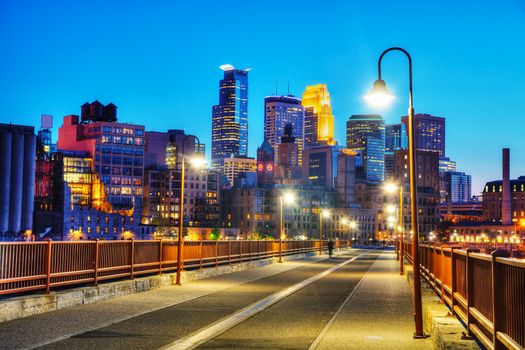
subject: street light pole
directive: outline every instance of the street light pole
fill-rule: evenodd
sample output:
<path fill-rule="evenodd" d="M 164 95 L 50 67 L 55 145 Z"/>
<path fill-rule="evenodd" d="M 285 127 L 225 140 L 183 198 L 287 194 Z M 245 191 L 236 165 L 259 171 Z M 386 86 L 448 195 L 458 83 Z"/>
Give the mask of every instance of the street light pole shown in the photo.
<path fill-rule="evenodd" d="M 399 248 L 400 256 L 400 275 L 404 275 L 404 268 L 403 264 L 404 264 L 403 260 L 404 250 L 403 243 L 404 245 L 404 232 L 403 211 L 403 186 L 401 182 L 400 184 L 399 199 L 399 225 L 401 228 L 400 232 L 398 232 L 400 239 L 400 250 Z"/>
<path fill-rule="evenodd" d="M 179 214 L 179 233 L 178 237 L 177 258 L 177 263 L 176 284 L 181 286 L 181 277 L 183 258 L 183 246 L 184 242 L 183 237 L 183 224 L 184 202 L 184 194 L 185 186 L 184 182 L 185 178 L 185 143 L 188 137 L 193 137 L 195 142 L 196 139 L 198 145 L 200 145 L 200 141 L 198 137 L 193 135 L 186 135 L 183 139 L 182 143 L 181 154 L 181 187 L 180 191 Z"/>
<path fill-rule="evenodd" d="M 320 246 L 319 255 L 322 255 L 322 250 L 323 242 L 322 244 L 323 220 L 322 221 L 323 214 L 321 209 L 319 212 L 320 221 L 319 238 Z"/>
<path fill-rule="evenodd" d="M 394 97 L 388 90 L 385 83 L 382 79 L 381 65 L 383 57 L 388 53 L 392 51 L 400 51 L 408 58 L 409 78 L 409 96 L 408 119 L 409 159 L 410 189 L 411 224 L 413 232 L 413 242 L 412 251 L 413 263 L 414 285 L 414 305 L 415 327 L 414 338 L 424 338 L 422 312 L 421 289 L 421 285 L 419 265 L 419 236 L 417 195 L 416 172 L 416 158 L 415 141 L 414 118 L 412 72 L 412 59 L 409 53 L 401 47 L 391 47 L 383 52 L 380 56 L 378 62 L 378 80 L 375 81 L 373 89 L 369 95 L 365 97 L 368 100 L 383 104 L 390 102 Z"/>
<path fill-rule="evenodd" d="M 279 234 L 279 256 L 278 263 L 282 263 L 282 246 L 283 226 L 283 197 L 281 194 L 280 199 L 280 215 Z"/>

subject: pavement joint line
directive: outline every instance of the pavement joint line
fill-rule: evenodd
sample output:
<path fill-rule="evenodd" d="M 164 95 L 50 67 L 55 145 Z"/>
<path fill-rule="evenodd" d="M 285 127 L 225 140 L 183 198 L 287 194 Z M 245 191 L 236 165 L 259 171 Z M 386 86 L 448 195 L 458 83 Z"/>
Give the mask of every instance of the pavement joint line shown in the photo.
<path fill-rule="evenodd" d="M 365 279 L 368 274 L 372 268 L 377 262 L 377 259 L 369 268 L 362 277 L 350 293 L 327 323 L 320 333 L 312 343 L 308 349 L 309 350 L 315 350 L 319 345 L 331 326 L 335 321 L 352 298 L 354 294 L 359 288 L 361 284 Z M 384 251 L 381 255 L 385 254 Z"/>
<path fill-rule="evenodd" d="M 286 288 L 260 300 L 246 307 L 227 317 L 215 322 L 210 325 L 160 348 L 162 350 L 184 350 L 193 349 L 209 340 L 214 338 L 274 304 L 339 269 L 361 257 L 369 254 L 372 250 L 368 250 L 363 253 L 353 257 L 318 274 L 308 278 L 292 286 Z"/>
<path fill-rule="evenodd" d="M 214 293 L 223 291 L 227 289 L 248 283 L 251 283 L 261 279 L 294 269 L 292 267 L 291 269 L 273 273 L 267 276 L 260 277 L 245 281 L 239 283 L 235 282 L 230 285 L 220 287 L 216 290 L 207 291 L 203 293 L 192 296 L 186 299 L 149 309 L 144 312 L 138 312 L 134 314 L 115 319 L 80 331 L 64 335 L 48 340 L 33 344 L 27 348 L 29 350 L 34 349 L 48 345 L 68 339 L 77 335 L 98 330 L 112 325 L 118 323 L 153 312 L 197 299 Z M 328 257 L 316 255 L 312 261 L 307 261 L 307 264 L 313 264 L 327 260 L 328 260 Z M 183 288 L 184 285 L 178 287 L 173 285 L 174 288 Z M 349 251 L 345 253 L 350 253 L 353 251 Z"/>

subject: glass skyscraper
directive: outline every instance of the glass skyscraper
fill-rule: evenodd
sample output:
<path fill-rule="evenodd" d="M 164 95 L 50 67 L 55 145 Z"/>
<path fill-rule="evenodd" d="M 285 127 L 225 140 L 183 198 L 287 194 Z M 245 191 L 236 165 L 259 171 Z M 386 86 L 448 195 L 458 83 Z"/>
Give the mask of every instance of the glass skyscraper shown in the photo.
<path fill-rule="evenodd" d="M 372 183 L 378 183 L 383 181 L 385 176 L 385 166 L 384 162 L 385 156 L 385 124 L 383 118 L 379 115 L 353 115 L 347 120 L 346 131 L 346 142 L 347 148 L 359 154 L 361 158 L 361 162 L 367 182 Z"/>
<path fill-rule="evenodd" d="M 219 83 L 219 104 L 213 106 L 212 119 L 212 166 L 217 169 L 222 170 L 224 159 L 230 157 L 247 156 L 248 142 L 248 75 L 249 69 L 239 70 L 230 65 L 223 65 L 220 67 L 224 73 L 224 77 Z"/>
<path fill-rule="evenodd" d="M 289 123 L 292 127 L 292 135 L 295 139 L 298 149 L 299 165 L 302 165 L 302 157 L 304 133 L 303 129 L 304 109 L 301 103 L 301 99 L 290 95 L 286 96 L 271 96 L 265 97 L 264 132 L 264 136 L 274 150 L 275 154 L 275 163 L 279 163 L 278 156 L 277 147 L 281 142 L 281 138 L 285 133 L 285 126 Z"/>

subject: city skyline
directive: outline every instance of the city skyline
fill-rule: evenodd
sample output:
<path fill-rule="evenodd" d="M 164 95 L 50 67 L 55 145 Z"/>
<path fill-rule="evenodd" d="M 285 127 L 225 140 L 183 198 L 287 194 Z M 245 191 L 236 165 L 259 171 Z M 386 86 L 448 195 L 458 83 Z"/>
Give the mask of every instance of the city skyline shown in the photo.
<path fill-rule="evenodd" d="M 518 123 L 522 113 L 515 101 L 519 101 L 519 84 L 525 75 L 524 68 L 519 66 L 525 55 L 522 49 L 515 46 L 509 32 L 519 36 L 525 30 L 519 25 L 525 14 L 524 6 L 516 1 L 500 5 L 484 3 L 475 8 L 458 4 L 454 17 L 462 16 L 462 21 L 449 23 L 449 30 L 425 25 L 425 16 L 440 17 L 444 24 L 449 15 L 445 7 L 412 5 L 419 14 L 412 24 L 421 32 L 410 37 L 411 27 L 397 20 L 391 13 L 399 15 L 409 8 L 405 3 L 395 8 L 385 2 L 373 22 L 382 22 L 375 29 L 369 15 L 360 20 L 359 13 L 371 13 L 365 4 L 336 4 L 319 9 L 318 15 L 326 27 L 313 39 L 330 36 L 329 45 L 324 47 L 323 55 L 315 54 L 305 58 L 303 49 L 276 60 L 260 51 L 259 46 L 270 40 L 279 48 L 289 44 L 271 40 L 272 35 L 294 28 L 286 24 L 263 33 L 251 30 L 258 27 L 263 16 L 248 15 L 240 20 L 247 30 L 237 36 L 243 43 L 244 50 L 222 49 L 217 35 L 208 30 L 225 10 L 210 4 L 204 8 L 163 4 L 164 12 L 149 9 L 143 14 L 148 20 L 129 32 L 114 29 L 118 27 L 130 29 L 143 9 L 137 6 L 129 6 L 118 19 L 119 5 L 110 5 L 97 21 L 98 26 L 87 26 L 86 21 L 94 8 L 85 10 L 84 16 L 78 16 L 79 5 L 59 4 L 23 14 L 25 3 L 1 4 L 2 34 L 0 42 L 11 49 L 1 59 L 0 101 L 4 107 L 1 121 L 38 126 L 41 113 L 55 116 L 54 138 L 63 116 L 76 112 L 84 101 L 97 99 L 104 103 L 112 101 L 119 106 L 119 113 L 128 123 L 145 124 L 147 130 L 185 129 L 189 133 L 197 134 L 210 150 L 211 134 L 208 127 L 200 130 L 201 125 L 210 125 L 211 107 L 217 103 L 217 82 L 222 74 L 217 66 L 227 63 L 240 67 L 255 67 L 250 73 L 249 140 L 248 155 L 253 157 L 263 138 L 264 96 L 274 94 L 277 85 L 278 94 L 292 93 L 299 98 L 305 86 L 326 83 L 331 94 L 337 141 L 344 145 L 344 124 L 351 114 L 380 113 L 388 124 L 397 123 L 405 112 L 405 97 L 401 94 L 406 82 L 403 58 L 390 58 L 385 67 L 385 78 L 398 99 L 392 109 L 377 111 L 367 106 L 361 99 L 374 79 L 377 55 L 386 45 L 403 44 L 414 56 L 415 112 L 446 117 L 447 123 L 447 156 L 456 161 L 460 170 L 473 175 L 473 194 L 480 193 L 485 183 L 500 178 L 501 174 L 492 164 L 497 164 L 501 147 L 513 148 L 511 177 L 516 178 L 525 172 L 519 160 L 525 149 L 520 142 L 519 128 L 504 128 L 507 124 L 495 124 L 493 119 L 508 118 L 509 124 Z M 504 14 L 505 21 L 495 28 L 481 26 L 490 15 Z M 93 55 L 82 55 L 85 42 L 98 41 L 101 50 L 92 50 Z M 479 48 L 488 46 L 506 55 L 478 55 Z M 65 32 L 61 20 L 70 16 L 79 24 Z M 184 14 L 200 14 L 198 25 L 190 25 Z M 188 42 L 183 34 L 192 30 L 194 42 Z M 309 40 L 298 38 L 297 45 L 307 46 Z M 305 9 L 294 8 L 300 14 L 310 11 L 309 5 Z M 284 5 L 283 11 L 291 11 L 293 3 Z M 434 46 L 428 46 L 429 38 L 437 40 Z M 176 79 L 195 78 L 183 84 Z M 135 40 L 145 48 L 137 51 Z M 175 16 L 169 21 L 163 20 L 166 15 Z M 67 53 L 61 49 L 65 44 L 69 48 Z M 216 55 L 210 60 L 209 55 L 213 50 Z M 105 21 L 112 22 L 109 31 Z M 476 28 L 476 32 L 468 31 L 468 27 Z M 346 45 L 338 44 L 342 40 L 348 41 Z"/>

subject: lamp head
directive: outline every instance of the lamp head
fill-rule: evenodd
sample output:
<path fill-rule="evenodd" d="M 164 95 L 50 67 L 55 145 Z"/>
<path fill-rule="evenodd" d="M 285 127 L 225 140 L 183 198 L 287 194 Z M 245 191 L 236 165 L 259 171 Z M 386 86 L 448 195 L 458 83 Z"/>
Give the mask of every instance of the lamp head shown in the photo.
<path fill-rule="evenodd" d="M 190 162 L 191 166 L 195 169 L 201 169 L 205 168 L 206 164 L 206 159 L 201 155 L 196 153 L 193 157 L 190 158 Z"/>
<path fill-rule="evenodd" d="M 286 204 L 292 204 L 295 200 L 295 194 L 293 192 L 287 191 L 288 192 L 284 192 L 282 196 L 283 200 Z"/>
<path fill-rule="evenodd" d="M 398 185 L 392 182 L 387 182 L 389 183 L 385 183 L 383 187 L 384 191 L 388 193 L 395 193 L 397 192 L 399 188 Z"/>
<path fill-rule="evenodd" d="M 363 98 L 372 105 L 379 107 L 383 107 L 389 104 L 395 97 L 388 89 L 384 80 L 378 78 L 374 83 L 372 90 Z"/>
<path fill-rule="evenodd" d="M 330 211 L 326 210 L 322 210 L 321 213 L 321 215 L 325 218 L 329 218 L 330 214 Z"/>

